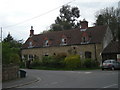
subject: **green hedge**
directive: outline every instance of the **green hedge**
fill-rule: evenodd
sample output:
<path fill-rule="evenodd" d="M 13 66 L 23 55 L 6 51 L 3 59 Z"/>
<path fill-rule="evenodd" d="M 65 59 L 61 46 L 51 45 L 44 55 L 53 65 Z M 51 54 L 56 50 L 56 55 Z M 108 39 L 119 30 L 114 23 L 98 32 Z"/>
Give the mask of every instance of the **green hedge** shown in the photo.
<path fill-rule="evenodd" d="M 97 67 L 98 65 L 97 66 L 98 63 L 96 61 L 89 58 L 85 58 L 87 59 L 84 59 L 83 66 L 87 68 Z"/>
<path fill-rule="evenodd" d="M 62 67 L 63 65 L 64 58 L 67 56 L 66 53 L 58 53 L 57 55 L 49 56 L 43 56 L 42 59 L 42 64 L 47 66 L 56 67 Z"/>
<path fill-rule="evenodd" d="M 80 57 L 79 55 L 73 55 L 66 57 L 64 61 L 65 67 L 70 68 L 79 68 L 81 66 L 81 62 Z"/>
<path fill-rule="evenodd" d="M 32 61 L 30 66 L 33 67 L 39 66 L 42 65 L 42 61 L 38 59 L 36 59 Z"/>

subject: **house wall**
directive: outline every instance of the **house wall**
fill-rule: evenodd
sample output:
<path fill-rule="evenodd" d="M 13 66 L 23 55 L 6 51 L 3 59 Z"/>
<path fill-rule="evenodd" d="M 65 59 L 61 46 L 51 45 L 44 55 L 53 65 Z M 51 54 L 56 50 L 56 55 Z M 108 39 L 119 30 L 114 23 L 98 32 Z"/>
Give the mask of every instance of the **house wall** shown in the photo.
<path fill-rule="evenodd" d="M 65 46 L 52 47 L 40 48 L 35 48 L 23 49 L 21 52 L 23 57 L 23 55 L 35 55 L 39 57 L 40 60 L 42 56 L 46 54 L 50 55 L 50 56 L 55 54 L 62 53 L 66 53 L 68 56 L 68 53 L 69 55 L 68 50 L 74 50 L 78 53 L 76 54 L 78 54 L 83 58 L 85 58 L 85 52 L 88 51 L 92 53 L 91 56 L 92 59 L 96 59 L 100 61 L 102 59 L 100 55 L 100 54 L 102 51 L 102 45 L 100 44 L 89 44 L 85 45 L 79 45 Z M 75 46 L 75 49 L 74 48 Z"/>
<path fill-rule="evenodd" d="M 111 31 L 109 27 L 108 27 L 106 31 L 106 33 L 104 37 L 103 44 L 103 48 L 107 47 L 107 46 L 111 41 L 112 39 L 113 41 L 113 36 Z"/>

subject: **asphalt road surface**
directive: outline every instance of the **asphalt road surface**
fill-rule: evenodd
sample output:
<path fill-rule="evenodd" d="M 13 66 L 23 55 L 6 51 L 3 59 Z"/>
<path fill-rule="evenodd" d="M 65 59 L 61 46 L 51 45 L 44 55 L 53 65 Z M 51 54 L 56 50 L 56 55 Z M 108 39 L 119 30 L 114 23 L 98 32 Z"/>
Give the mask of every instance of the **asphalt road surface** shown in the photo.
<path fill-rule="evenodd" d="M 119 82 L 118 78 L 119 74 L 118 76 L 118 71 L 110 71 L 104 70 L 106 71 L 98 70 L 82 71 L 57 71 L 41 70 L 25 69 L 25 70 L 27 73 L 27 75 L 31 75 L 35 76 L 39 78 L 39 81 L 31 84 L 19 87 L 17 88 L 118 88 L 119 84 L 118 86 L 118 80 Z"/>

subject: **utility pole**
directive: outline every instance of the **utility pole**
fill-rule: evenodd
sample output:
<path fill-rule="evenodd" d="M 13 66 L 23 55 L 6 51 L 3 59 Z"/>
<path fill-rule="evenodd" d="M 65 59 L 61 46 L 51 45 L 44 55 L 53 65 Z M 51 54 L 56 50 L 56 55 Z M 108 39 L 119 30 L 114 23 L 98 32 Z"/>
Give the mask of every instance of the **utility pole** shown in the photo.
<path fill-rule="evenodd" d="M 2 26 L 1 28 L 1 33 L 0 37 L 1 41 L 0 39 L 1 42 L 0 43 L 0 89 L 2 89 Z"/>
<path fill-rule="evenodd" d="M 1 29 L 1 38 L 0 36 L 1 40 L 1 44 L 2 42 L 2 26 Z"/>
<path fill-rule="evenodd" d="M 1 28 L 1 32 L 0 35 L 1 33 L 0 38 L 0 67 L 2 64 L 2 26 Z"/>
<path fill-rule="evenodd" d="M 0 65 L 2 65 L 2 26 L 1 28 L 1 32 L 0 35 L 1 33 L 0 38 Z"/>

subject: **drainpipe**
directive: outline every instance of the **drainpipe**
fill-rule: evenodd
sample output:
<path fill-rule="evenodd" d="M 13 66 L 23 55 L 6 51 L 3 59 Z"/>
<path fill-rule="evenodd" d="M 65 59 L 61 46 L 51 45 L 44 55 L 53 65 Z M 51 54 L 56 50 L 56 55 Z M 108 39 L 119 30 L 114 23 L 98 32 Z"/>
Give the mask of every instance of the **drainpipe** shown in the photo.
<path fill-rule="evenodd" d="M 95 54 L 95 61 L 97 61 L 97 54 L 96 51 L 97 53 L 96 48 L 96 44 L 94 42 L 94 46 Z"/>

